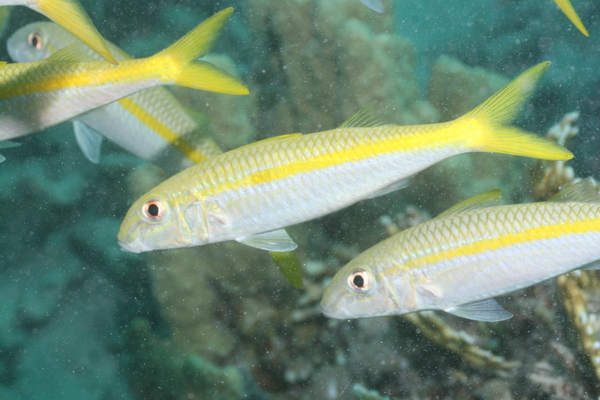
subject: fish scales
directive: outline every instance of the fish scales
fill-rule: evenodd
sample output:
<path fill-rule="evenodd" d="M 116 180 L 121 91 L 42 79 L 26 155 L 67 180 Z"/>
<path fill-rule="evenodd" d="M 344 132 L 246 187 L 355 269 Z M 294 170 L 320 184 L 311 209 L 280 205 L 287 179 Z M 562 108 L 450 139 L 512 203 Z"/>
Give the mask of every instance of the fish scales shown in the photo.
<path fill-rule="evenodd" d="M 288 251 L 296 246 L 282 228 L 328 214 L 365 199 L 379 196 L 401 188 L 411 176 L 431 165 L 454 155 L 469 152 L 485 151 L 554 159 L 570 159 L 572 154 L 552 142 L 507 125 L 512 121 L 550 64 L 542 63 L 526 71 L 473 111 L 453 121 L 437 124 L 406 126 L 379 125 L 362 110 L 336 129 L 304 135 L 294 134 L 271 138 L 239 148 L 196 165 L 167 180 L 138 199 L 130 208 L 122 224 L 118 237 L 122 249 L 136 252 L 204 244 L 234 239 L 252 246 L 273 251 Z"/>
<path fill-rule="evenodd" d="M 234 9 L 228 8 L 216 14 L 199 25 L 170 47 L 148 58 L 121 60 L 118 66 L 98 61 L 85 62 L 86 56 L 81 50 L 81 46 L 71 45 L 43 61 L 3 65 L 0 69 L 0 120 L 0 140 L 22 136 L 73 118 L 144 89 L 159 85 L 172 84 L 230 94 L 247 94 L 249 90 L 236 79 L 205 62 L 195 60 L 207 52 Z M 15 110 L 20 119 L 8 114 L 5 110 Z M 25 107 L 29 115 L 24 115 L 25 111 L 16 109 Z"/>
<path fill-rule="evenodd" d="M 77 117 L 78 121 L 140 157 L 147 160 L 159 163 L 170 168 L 174 166 L 177 172 L 186 167 L 221 153 L 221 149 L 210 139 L 197 135 L 201 129 L 199 124 L 166 88 L 154 87 L 131 95 L 103 108 L 101 112 L 91 112 Z M 7 48 L 14 61 L 21 62 L 42 61 L 63 48 L 77 43 L 76 38 L 57 25 L 51 22 L 35 22 L 20 29 L 7 40 Z M 108 48 L 118 61 L 131 60 L 130 56 L 115 45 L 107 41 Z M 100 61 L 100 56 L 82 44 L 77 44 L 85 59 Z M 178 151 L 170 152 L 171 147 Z"/>
<path fill-rule="evenodd" d="M 435 219 L 400 233 L 363 253 L 348 264 L 347 272 L 365 265 L 377 266 L 372 270 L 392 296 L 406 312 L 433 309 L 446 309 L 508 293 L 586 265 L 600 258 L 596 245 L 600 242 L 600 205 L 583 203 L 563 203 L 547 202 L 486 208 Z M 403 274 L 410 283 L 409 287 L 398 284 L 398 278 Z"/>
<path fill-rule="evenodd" d="M 396 181 L 399 174 L 412 175 L 425 166 L 457 152 L 458 144 L 454 147 L 427 145 L 421 145 L 415 140 L 402 140 L 403 146 L 391 142 L 397 142 L 401 131 L 397 128 L 382 128 L 368 129 L 352 128 L 339 130 L 332 135 L 327 132 L 303 136 L 295 140 L 282 139 L 261 146 L 253 145 L 228 153 L 221 158 L 208 160 L 199 167 L 192 170 L 181 181 L 187 183 L 184 187 L 193 186 L 194 198 L 216 197 L 223 208 L 232 208 L 231 213 L 241 218 L 246 214 L 247 221 L 235 220 L 242 225 L 260 223 L 265 230 L 276 229 L 283 218 L 286 224 L 296 224 L 306 217 L 293 210 L 303 206 L 312 218 L 321 215 L 342 205 L 352 204 L 367 194 L 373 194 Z M 318 195 L 329 187 L 329 196 Z M 374 182 L 371 178 L 374 173 L 380 178 Z M 276 210 L 269 209 L 271 204 L 277 204 Z"/>
<path fill-rule="evenodd" d="M 22 136 L 37 130 L 38 121 L 42 120 L 49 124 L 56 124 L 70 119 L 95 107 L 105 104 L 112 99 L 126 96 L 134 91 L 160 84 L 156 77 L 142 70 L 138 75 L 135 84 L 123 74 L 102 74 L 105 67 L 95 68 L 91 65 L 86 68 L 77 65 L 67 66 L 60 68 L 57 64 L 38 65 L 36 69 L 24 67 L 15 68 L 11 66 L 21 64 L 9 64 L 0 69 L 0 85 L 3 89 L 0 93 L 0 109 L 8 110 L 23 117 L 10 119 L 17 125 L 13 127 L 3 125 L 0 129 L 0 140 L 8 139 Z M 27 75 L 21 79 L 10 81 L 6 73 L 14 69 L 20 69 L 20 74 Z M 55 75 L 55 79 L 49 80 L 44 77 L 48 74 Z M 82 85 L 83 80 L 87 80 L 88 84 Z M 19 125 L 23 125 L 26 129 L 19 129 Z M 89 64 L 107 64 L 102 62 Z M 149 75 L 145 80 L 142 75 Z M 132 69 L 129 75 L 133 74 Z"/>

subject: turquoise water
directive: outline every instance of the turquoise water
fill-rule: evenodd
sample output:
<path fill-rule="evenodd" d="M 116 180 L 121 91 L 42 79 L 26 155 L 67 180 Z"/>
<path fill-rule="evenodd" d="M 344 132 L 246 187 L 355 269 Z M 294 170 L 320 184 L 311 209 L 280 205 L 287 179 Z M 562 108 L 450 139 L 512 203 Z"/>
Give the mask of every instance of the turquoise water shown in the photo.
<path fill-rule="evenodd" d="M 230 242 L 189 249 L 133 254 L 120 251 L 116 236 L 122 219 L 132 202 L 146 189 L 166 178 L 166 173 L 105 140 L 100 164 L 92 164 L 83 156 L 73 137 L 71 124 L 65 123 L 17 140 L 22 146 L 0 151 L 8 159 L 0 165 L 0 201 L 3 206 L 0 240 L 0 399 L 374 399 L 386 396 L 396 399 L 589 399 L 599 397 L 599 379 L 566 309 L 555 279 L 498 299 L 516 317 L 504 322 L 485 324 L 440 314 L 447 325 L 434 332 L 464 332 L 472 338 L 470 350 L 449 350 L 460 339 L 433 342 L 421 326 L 400 316 L 347 321 L 326 319 L 317 308 L 323 289 L 335 272 L 356 255 L 387 236 L 379 217 L 400 215 L 400 225 L 421 221 L 472 195 L 498 187 L 510 202 L 533 201 L 535 160 L 485 154 L 452 158 L 417 175 L 408 189 L 363 202 L 320 219 L 289 228 L 305 273 L 304 289 L 294 289 L 283 277 L 266 252 Z M 572 2 L 591 35 L 585 38 L 550 0 L 461 1 L 457 0 L 384 1 L 386 12 L 380 16 L 356 0 L 260 0 L 217 2 L 127 0 L 83 3 L 102 35 L 138 58 L 156 53 L 219 10 L 233 5 L 236 11 L 212 50 L 250 87 L 251 95 L 242 99 L 178 88 L 173 90 L 185 106 L 200 112 L 211 122 L 211 137 L 225 150 L 275 135 L 332 129 L 372 100 L 391 123 L 412 124 L 445 121 L 471 109 L 525 69 L 545 60 L 553 65 L 516 124 L 541 135 L 570 111 L 579 111 L 579 135 L 568 142 L 575 175 L 599 177 L 600 75 L 600 4 L 581 0 Z M 2 41 L 23 25 L 44 17 L 23 7 L 13 7 Z M 589 283 L 586 302 L 590 315 L 597 311 L 600 301 Z M 476 364 L 469 356 L 474 345 L 501 358 L 482 355 Z M 0 60 L 10 60 L 5 48 L 1 48 Z M 366 394 L 357 384 L 376 393 Z"/>

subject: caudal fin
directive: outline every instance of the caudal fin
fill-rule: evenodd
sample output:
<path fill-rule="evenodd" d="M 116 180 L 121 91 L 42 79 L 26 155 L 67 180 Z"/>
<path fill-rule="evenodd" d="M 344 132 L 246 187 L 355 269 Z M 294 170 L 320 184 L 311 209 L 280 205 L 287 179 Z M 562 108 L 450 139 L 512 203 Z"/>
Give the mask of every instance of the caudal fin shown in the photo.
<path fill-rule="evenodd" d="M 536 86 L 550 66 L 550 62 L 544 62 L 533 67 L 524 72 L 475 109 L 455 121 L 463 130 L 475 133 L 470 139 L 471 148 L 481 151 L 500 153 L 550 160 L 568 160 L 574 156 L 571 152 L 552 141 L 512 126 L 507 125 L 515 120 L 519 112 L 532 95 Z"/>
<path fill-rule="evenodd" d="M 569 19 L 585 36 L 589 36 L 588 32 L 571 3 L 570 0 L 554 0 L 554 1 Z"/>
<path fill-rule="evenodd" d="M 117 62 L 110 52 L 105 41 L 96 28 L 88 15 L 81 5 L 78 0 L 55 0 L 51 1 L 35 1 L 30 7 L 41 13 L 68 31 L 95 51 L 105 59 L 116 66 Z"/>
<path fill-rule="evenodd" d="M 204 90 L 228 94 L 243 95 L 249 93 L 248 88 L 236 78 L 207 62 L 194 61 L 207 53 L 220 33 L 233 12 L 233 8 L 227 8 L 206 20 L 175 43 L 151 58 L 157 59 L 164 58 L 177 72 L 169 74 L 165 79 L 168 83 Z"/>

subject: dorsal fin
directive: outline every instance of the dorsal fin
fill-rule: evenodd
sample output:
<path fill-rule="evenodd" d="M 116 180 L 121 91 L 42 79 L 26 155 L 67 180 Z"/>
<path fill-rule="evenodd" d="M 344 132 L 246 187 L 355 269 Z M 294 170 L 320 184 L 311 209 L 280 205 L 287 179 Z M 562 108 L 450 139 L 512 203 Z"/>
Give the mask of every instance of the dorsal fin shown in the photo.
<path fill-rule="evenodd" d="M 496 189 L 481 194 L 473 197 L 461 202 L 441 213 L 435 218 L 445 217 L 462 212 L 478 209 L 500 205 L 502 194 L 500 190 Z"/>
<path fill-rule="evenodd" d="M 590 176 L 565 188 L 547 201 L 552 202 L 569 202 L 592 203 L 600 203 L 600 196 L 598 193 L 595 182 Z"/>
<path fill-rule="evenodd" d="M 373 127 L 389 125 L 389 124 L 381 120 L 380 116 L 376 114 L 375 109 L 375 103 L 371 103 L 364 107 L 357 112 L 339 126 L 338 128 L 365 127 Z"/>
<path fill-rule="evenodd" d="M 68 46 L 67 46 L 53 54 L 44 60 L 46 62 L 86 62 L 99 61 L 96 59 L 87 52 L 87 47 L 86 47 L 79 43 L 74 43 Z"/>
<path fill-rule="evenodd" d="M 302 136 L 304 134 L 300 133 L 295 133 L 291 134 L 286 134 L 264 139 L 242 146 L 237 148 L 236 150 L 248 148 L 259 144 L 263 144 L 269 142 L 273 142 L 281 140 L 293 138 Z"/>

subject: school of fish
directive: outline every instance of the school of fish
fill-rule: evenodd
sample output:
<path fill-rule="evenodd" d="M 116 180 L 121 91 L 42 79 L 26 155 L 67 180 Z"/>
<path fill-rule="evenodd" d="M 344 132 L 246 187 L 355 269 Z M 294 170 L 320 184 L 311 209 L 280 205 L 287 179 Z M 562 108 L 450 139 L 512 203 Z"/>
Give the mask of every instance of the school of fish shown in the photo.
<path fill-rule="evenodd" d="M 101 145 L 103 136 L 141 158 L 159 165 L 167 170 L 176 172 L 221 153 L 221 150 L 213 140 L 202 133 L 202 129 L 196 118 L 189 113 L 165 87 L 152 87 L 102 107 L 99 111 L 85 113 L 73 120 L 74 131 L 77 141 L 86 157 L 96 163 L 100 161 Z M 89 50 L 69 32 L 52 22 L 36 22 L 23 27 L 10 36 L 7 42 L 7 49 L 12 59 L 17 62 L 27 62 L 42 61 L 68 46 L 76 46 L 76 51 L 83 52 L 99 61 L 101 56 Z M 107 41 L 108 48 L 118 61 L 129 60 L 130 56 L 115 45 Z"/>
<path fill-rule="evenodd" d="M 296 245 L 283 228 L 334 212 L 362 200 L 386 194 L 406 186 L 408 178 L 429 166 L 449 157 L 468 152 L 492 152 L 555 160 L 568 160 L 573 154 L 553 142 L 508 125 L 513 121 L 550 65 L 547 61 L 527 70 L 474 110 L 453 121 L 437 124 L 409 126 L 393 126 L 383 125 L 361 111 L 337 129 L 304 135 L 298 134 L 278 136 L 235 149 L 189 168 L 170 178 L 144 195 L 132 205 L 124 219 L 118 235 L 118 242 L 125 251 L 137 252 L 194 246 L 230 240 L 235 240 L 254 247 L 272 251 L 287 251 L 295 249 Z"/>
<path fill-rule="evenodd" d="M 117 240 L 123 250 L 137 252 L 188 247 L 231 240 L 273 252 L 288 252 L 298 247 L 284 228 L 340 210 L 359 201 L 384 195 L 408 186 L 410 177 L 447 157 L 470 152 L 489 152 L 551 160 L 569 160 L 573 153 L 553 142 L 511 125 L 551 64 L 547 61 L 528 69 L 472 111 L 452 121 L 429 125 L 393 126 L 379 120 L 370 107 L 360 111 L 336 129 L 308 134 L 295 133 L 273 137 L 223 153 L 213 140 L 202 135 L 200 123 L 162 85 L 176 85 L 234 95 L 250 93 L 241 81 L 207 62 L 196 60 L 208 52 L 234 10 L 229 8 L 215 14 L 165 50 L 147 58 L 135 59 L 102 37 L 78 0 L 0 0 L 0 6 L 24 5 L 43 14 L 56 23 L 40 22 L 23 27 L 8 39 L 8 51 L 16 64 L 0 63 L 0 149 L 19 146 L 10 140 L 68 121 L 72 122 L 77 141 L 88 160 L 98 163 L 103 136 L 137 156 L 153 163 L 166 163 L 177 173 L 135 201 L 123 219 Z M 473 320 L 500 321 L 513 316 L 492 299 L 578 268 L 596 268 L 600 258 L 596 245 L 600 238 L 600 198 L 592 181 L 583 180 L 544 203 L 499 206 L 500 191 L 491 191 L 458 204 L 432 220 L 399 233 L 362 253 L 337 272 L 320 301 L 323 314 L 333 318 L 357 318 L 401 314 L 424 310 L 441 310 Z M 569 0 L 553 0 L 583 35 L 590 35 Z M 374 11 L 384 12 L 383 0 L 359 0 Z"/>
<path fill-rule="evenodd" d="M 241 95 L 249 93 L 247 87 L 235 78 L 207 62 L 195 60 L 208 51 L 234 9 L 230 8 L 217 13 L 168 48 L 149 58 L 122 60 L 117 66 L 101 61 L 82 61 L 90 58 L 76 45 L 68 46 L 43 61 L 23 63 L 7 64 L 0 68 L 0 140 L 12 139 L 38 131 L 68 120 L 142 90 L 166 84 L 170 84 L 223 93 Z"/>

